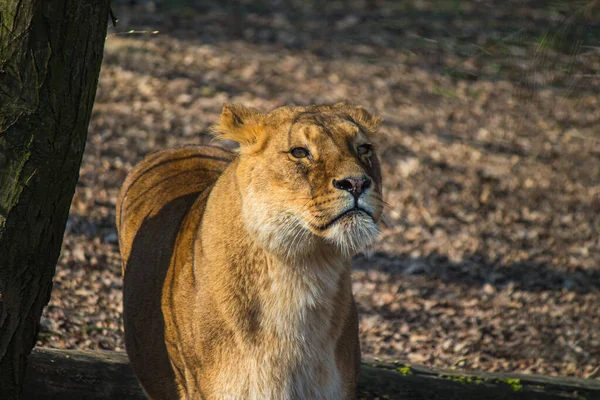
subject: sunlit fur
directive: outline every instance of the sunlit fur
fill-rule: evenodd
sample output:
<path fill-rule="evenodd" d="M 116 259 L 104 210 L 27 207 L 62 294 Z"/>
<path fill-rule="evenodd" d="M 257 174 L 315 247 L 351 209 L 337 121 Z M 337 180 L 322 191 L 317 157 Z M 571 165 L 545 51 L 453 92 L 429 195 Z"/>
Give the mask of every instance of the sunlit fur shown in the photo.
<path fill-rule="evenodd" d="M 380 186 L 374 185 L 359 198 L 359 206 L 371 214 L 361 212 L 345 217 L 323 230 L 318 229 L 352 206 L 354 201 L 351 194 L 332 187 L 331 181 L 349 176 L 375 175 L 372 179 L 379 183 L 378 163 L 375 154 L 363 160 L 351 150 L 359 144 L 369 142 L 369 135 L 378 122 L 376 118 L 369 119 L 363 110 L 351 107 L 340 108 L 340 113 L 334 108 L 301 108 L 276 110 L 267 116 L 246 110 L 243 115 L 250 120 L 244 124 L 250 132 L 246 138 L 243 131 L 222 135 L 245 144 L 240 150 L 241 154 L 239 169 L 244 171 L 251 181 L 247 184 L 240 182 L 244 204 L 243 215 L 247 226 L 257 235 L 262 245 L 272 253 L 282 255 L 289 259 L 310 256 L 315 246 L 324 241 L 334 245 L 336 250 L 343 255 L 350 256 L 363 250 L 375 241 L 379 232 L 376 224 L 381 215 L 381 200 Z M 296 145 L 311 150 L 311 160 L 294 160 L 287 152 Z M 219 132 L 231 130 L 233 126 L 228 122 L 223 122 L 215 129 Z M 268 162 L 256 165 L 255 158 L 269 154 Z M 276 114 L 278 123 L 281 119 L 288 119 L 287 123 L 274 126 L 271 120 Z M 367 120 L 372 123 L 362 125 L 358 122 Z M 353 113 L 343 115 L 347 109 Z"/>
<path fill-rule="evenodd" d="M 126 346 L 134 370 L 150 398 L 221 399 L 354 399 L 360 360 L 356 309 L 351 290 L 351 257 L 376 241 L 383 206 L 379 163 L 371 142 L 380 121 L 362 108 L 342 103 L 335 105 L 279 108 L 267 113 L 237 105 L 226 105 L 214 132 L 217 138 L 236 141 L 241 146 L 235 155 L 213 147 L 194 146 L 155 153 L 142 161 L 126 179 L 117 204 L 117 220 L 124 273 L 124 306 Z M 356 198 L 332 183 L 351 177 L 363 177 L 373 183 Z M 292 151 L 296 146 L 308 150 L 307 157 L 295 157 Z M 370 150 L 359 154 L 358 147 L 368 145 Z"/>

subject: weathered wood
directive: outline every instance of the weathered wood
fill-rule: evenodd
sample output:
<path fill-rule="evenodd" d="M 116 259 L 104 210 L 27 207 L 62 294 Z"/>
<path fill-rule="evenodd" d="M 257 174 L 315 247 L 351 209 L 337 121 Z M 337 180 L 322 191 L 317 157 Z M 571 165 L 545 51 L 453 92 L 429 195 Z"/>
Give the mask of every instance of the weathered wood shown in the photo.
<path fill-rule="evenodd" d="M 600 399 L 600 381 L 522 374 L 464 372 L 453 370 L 434 370 L 421 365 L 414 365 L 403 363 L 387 364 L 375 362 L 362 362 L 359 392 L 364 398 L 381 397 L 387 395 L 390 399 L 439 400 L 486 399 L 492 400 L 517 399 L 530 400 L 587 399 Z"/>
<path fill-rule="evenodd" d="M 24 399 L 96 400 L 107 399 L 142 399 L 146 398 L 130 366 L 126 353 L 109 351 L 82 351 L 35 348 L 28 358 L 28 365 L 26 379 L 24 387 Z"/>
<path fill-rule="evenodd" d="M 49 299 L 52 281 L 70 205 L 77 181 L 99 74 L 105 40 L 110 0 L 22 0 L 18 1 L 0 1 L 0 398 L 5 399 L 19 398 L 25 370 L 25 358 L 36 342 L 39 318 Z"/>
<path fill-rule="evenodd" d="M 454 371 L 437 371 L 422 366 L 397 363 L 393 364 L 366 361 L 362 364 L 358 398 L 363 399 L 451 400 L 455 399 L 528 400 L 600 399 L 600 381 L 518 374 L 466 373 Z M 97 400 L 116 399 L 145 399 L 142 390 L 129 366 L 126 354 L 122 352 L 99 351 L 93 352 L 36 348 L 29 357 L 29 363 L 25 387 L 25 399 Z"/>

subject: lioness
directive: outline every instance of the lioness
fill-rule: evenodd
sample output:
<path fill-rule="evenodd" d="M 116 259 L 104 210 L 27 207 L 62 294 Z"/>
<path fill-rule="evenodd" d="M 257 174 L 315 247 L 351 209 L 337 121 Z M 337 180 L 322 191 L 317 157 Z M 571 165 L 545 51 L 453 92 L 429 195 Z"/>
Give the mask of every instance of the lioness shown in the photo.
<path fill-rule="evenodd" d="M 140 162 L 125 180 L 117 205 L 117 221 L 124 276 L 124 313 L 126 346 L 133 368 L 147 394 L 154 399 L 354 399 L 360 362 L 357 313 L 351 289 L 351 256 L 376 240 L 382 208 L 380 165 L 370 140 L 380 121 L 362 108 L 341 103 L 333 105 L 278 108 L 266 114 L 240 105 L 226 105 L 214 130 L 217 138 L 239 142 L 239 151 L 235 154 L 216 147 L 192 146 L 156 152 Z"/>

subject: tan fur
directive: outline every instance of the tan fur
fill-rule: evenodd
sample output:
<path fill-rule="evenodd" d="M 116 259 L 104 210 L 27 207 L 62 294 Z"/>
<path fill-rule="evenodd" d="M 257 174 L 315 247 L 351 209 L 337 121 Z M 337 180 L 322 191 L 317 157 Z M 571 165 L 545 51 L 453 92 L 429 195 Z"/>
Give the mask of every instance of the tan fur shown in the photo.
<path fill-rule="evenodd" d="M 240 143 L 238 155 L 216 147 L 192 146 L 153 153 L 136 166 L 124 183 L 117 206 L 117 220 L 124 275 L 124 310 L 126 346 L 133 368 L 149 396 L 154 399 L 354 399 L 360 360 L 357 313 L 351 290 L 350 257 L 374 241 L 382 210 L 380 169 L 376 154 L 359 155 L 356 147 L 369 142 L 380 121 L 361 108 L 341 103 L 332 106 L 282 107 L 265 114 L 237 105 L 225 105 L 220 122 L 214 127 L 215 136 Z M 366 175 L 374 182 L 356 201 L 350 192 L 333 186 L 333 180 Z M 310 150 L 310 157 L 296 158 L 289 152 L 297 146 Z M 363 210 L 339 216 L 357 204 Z"/>

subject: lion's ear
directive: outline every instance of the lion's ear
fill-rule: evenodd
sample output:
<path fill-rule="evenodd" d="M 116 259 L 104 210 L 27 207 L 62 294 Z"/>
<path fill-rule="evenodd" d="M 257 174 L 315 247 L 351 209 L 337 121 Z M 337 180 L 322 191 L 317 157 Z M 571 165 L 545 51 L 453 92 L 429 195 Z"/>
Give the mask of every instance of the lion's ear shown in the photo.
<path fill-rule="evenodd" d="M 357 124 L 366 128 L 370 132 L 376 132 L 382 122 L 382 118 L 378 116 L 370 114 L 364 107 L 360 106 L 348 106 L 347 110 L 348 114 Z"/>
<path fill-rule="evenodd" d="M 236 142 L 241 145 L 251 145 L 257 142 L 260 135 L 264 133 L 263 114 L 253 108 L 248 108 L 238 104 L 224 104 L 219 121 L 212 129 L 212 133 L 217 139 L 224 140 L 231 140 Z"/>

